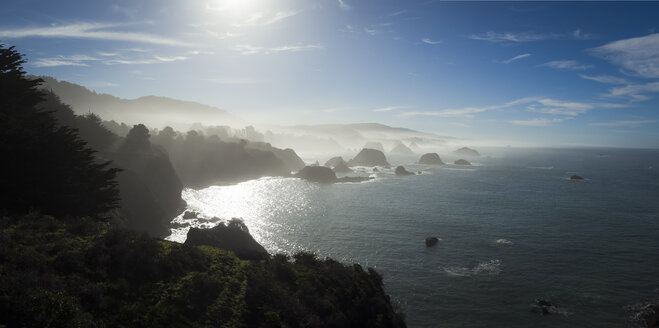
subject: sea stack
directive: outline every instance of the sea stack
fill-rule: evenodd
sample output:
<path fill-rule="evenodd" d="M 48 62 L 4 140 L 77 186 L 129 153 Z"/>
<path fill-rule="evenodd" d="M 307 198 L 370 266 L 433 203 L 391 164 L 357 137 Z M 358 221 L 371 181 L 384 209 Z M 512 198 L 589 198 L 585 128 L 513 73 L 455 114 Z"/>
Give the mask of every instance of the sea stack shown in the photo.
<path fill-rule="evenodd" d="M 459 149 L 455 150 L 457 151 L 452 152 L 457 155 L 464 156 L 477 157 L 481 155 L 475 150 L 467 147 L 463 147 Z"/>
<path fill-rule="evenodd" d="M 413 155 L 414 153 L 413 151 L 402 143 L 400 143 L 394 147 L 390 152 L 391 154 L 404 155 Z"/>
<path fill-rule="evenodd" d="M 397 168 L 396 166 L 395 173 L 397 175 L 414 175 L 415 173 L 408 171 L 402 166 L 398 166 Z"/>
<path fill-rule="evenodd" d="M 585 179 L 581 176 L 577 175 L 573 175 L 569 178 L 572 180 L 583 180 Z"/>
<path fill-rule="evenodd" d="M 468 161 L 463 159 L 459 159 L 453 162 L 455 163 L 453 164 L 458 165 L 470 165 L 472 164 Z"/>
<path fill-rule="evenodd" d="M 426 247 L 430 247 L 434 246 L 438 243 L 439 239 L 436 237 L 427 237 L 425 240 Z"/>
<path fill-rule="evenodd" d="M 349 166 L 371 166 L 369 167 L 378 166 L 389 166 L 389 165 L 383 152 L 375 149 L 364 148 L 349 162 Z"/>
<path fill-rule="evenodd" d="M 423 155 L 422 155 L 418 162 L 419 164 L 430 165 L 444 165 L 439 156 L 437 153 L 427 153 Z"/>

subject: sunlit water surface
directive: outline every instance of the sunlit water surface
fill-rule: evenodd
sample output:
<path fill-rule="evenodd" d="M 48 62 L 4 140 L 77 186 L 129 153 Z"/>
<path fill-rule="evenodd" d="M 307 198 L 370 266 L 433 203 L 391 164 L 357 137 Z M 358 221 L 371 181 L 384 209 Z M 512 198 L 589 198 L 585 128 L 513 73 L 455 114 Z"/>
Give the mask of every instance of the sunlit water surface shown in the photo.
<path fill-rule="evenodd" d="M 476 159 L 473 167 L 444 166 L 434 167 L 401 162 L 410 170 L 422 171 L 422 175 L 398 177 L 390 170 L 383 170 L 370 182 L 326 185 L 311 183 L 292 178 L 265 178 L 228 186 L 217 186 L 199 190 L 186 189 L 183 194 L 189 208 L 208 218 L 242 218 L 257 241 L 272 253 L 293 253 L 304 250 L 345 262 L 356 262 L 376 269 L 383 274 L 386 290 L 405 312 L 409 327 L 632 327 L 633 306 L 655 297 L 659 279 L 659 152 L 639 150 L 581 150 L 505 151 Z M 560 307 L 553 315 L 543 316 L 532 311 L 536 298 L 549 298 Z M 188 228 L 173 230 L 170 240 L 183 242 Z M 441 239 L 436 247 L 426 248 L 424 238 L 433 235 Z M 210 227 L 217 223 L 190 220 L 191 225 Z M 574 174 L 585 176 L 583 181 L 568 180 Z"/>

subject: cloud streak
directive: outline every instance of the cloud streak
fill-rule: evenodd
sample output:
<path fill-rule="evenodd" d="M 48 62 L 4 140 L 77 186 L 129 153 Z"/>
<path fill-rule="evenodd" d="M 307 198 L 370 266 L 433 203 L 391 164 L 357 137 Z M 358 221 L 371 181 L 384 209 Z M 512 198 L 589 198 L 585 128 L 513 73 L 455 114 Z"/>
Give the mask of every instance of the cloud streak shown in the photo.
<path fill-rule="evenodd" d="M 627 80 L 622 78 L 611 76 L 590 76 L 582 74 L 579 74 L 580 77 L 584 79 L 590 80 L 601 83 L 610 84 L 629 84 L 631 83 Z"/>
<path fill-rule="evenodd" d="M 603 122 L 590 123 L 590 125 L 594 126 L 613 127 L 621 127 L 640 126 L 658 122 L 657 120 L 623 120 L 619 121 Z"/>
<path fill-rule="evenodd" d="M 626 70 L 640 76 L 648 78 L 659 78 L 659 33 L 654 33 L 646 36 L 620 40 L 608 43 L 602 46 L 590 49 L 589 52 L 612 63 L 620 66 Z"/>
<path fill-rule="evenodd" d="M 592 67 L 592 65 L 586 65 L 582 64 L 577 61 L 573 60 L 564 60 L 560 61 L 552 61 L 539 65 L 539 66 L 543 67 L 547 67 L 559 69 L 578 70 L 584 70 L 588 69 Z"/>
<path fill-rule="evenodd" d="M 172 46 L 190 46 L 191 44 L 181 41 L 165 37 L 135 32 L 126 32 L 108 31 L 107 29 L 125 26 L 126 24 L 85 23 L 84 23 L 73 24 L 58 26 L 43 27 L 19 29 L 5 30 L 0 30 L 0 38 L 10 39 L 36 37 L 45 38 L 70 38 L 91 39 L 115 41 L 122 41 Z"/>
<path fill-rule="evenodd" d="M 519 43 L 537 41 L 552 39 L 558 38 L 558 35 L 550 34 L 540 34 L 528 32 L 524 33 L 498 33 L 493 31 L 489 31 L 483 34 L 472 34 L 466 37 L 473 40 L 486 41 L 494 43 L 509 42 Z"/>
<path fill-rule="evenodd" d="M 545 118 L 535 118 L 527 120 L 512 120 L 508 122 L 515 125 L 529 126 L 533 126 L 537 127 L 542 126 L 546 126 L 555 123 L 559 123 L 573 118 L 569 117 L 571 118 L 555 118 L 551 119 Z"/>
<path fill-rule="evenodd" d="M 424 43 L 432 45 L 436 45 L 441 43 L 443 41 L 435 41 L 429 38 L 423 38 L 421 41 Z"/>
<path fill-rule="evenodd" d="M 350 10 L 351 8 L 351 6 L 347 4 L 344 0 L 338 0 L 339 7 L 343 10 Z"/>
<path fill-rule="evenodd" d="M 400 109 L 404 108 L 403 107 L 397 106 L 389 106 L 391 107 L 386 107 L 374 109 L 373 111 L 376 112 L 385 112 L 392 111 Z"/>
<path fill-rule="evenodd" d="M 276 47 L 266 47 L 254 46 L 246 44 L 240 44 L 235 47 L 235 50 L 239 51 L 242 55 L 266 54 L 274 54 L 288 52 L 299 52 L 304 51 L 319 50 L 324 49 L 324 45 L 320 44 L 306 44 L 288 45 Z"/>
<path fill-rule="evenodd" d="M 407 112 L 403 113 L 403 116 L 425 116 L 448 117 L 454 117 L 465 116 L 470 117 L 476 114 L 491 111 L 503 109 L 511 107 L 518 105 L 525 104 L 537 101 L 539 98 L 528 97 L 530 98 L 523 98 L 519 99 L 500 105 L 480 107 L 469 107 L 454 109 L 446 109 L 437 111 L 415 112 Z"/>
<path fill-rule="evenodd" d="M 530 52 L 525 54 L 522 54 L 514 57 L 507 60 L 503 61 L 503 63 L 508 64 L 515 61 L 531 56 Z"/>

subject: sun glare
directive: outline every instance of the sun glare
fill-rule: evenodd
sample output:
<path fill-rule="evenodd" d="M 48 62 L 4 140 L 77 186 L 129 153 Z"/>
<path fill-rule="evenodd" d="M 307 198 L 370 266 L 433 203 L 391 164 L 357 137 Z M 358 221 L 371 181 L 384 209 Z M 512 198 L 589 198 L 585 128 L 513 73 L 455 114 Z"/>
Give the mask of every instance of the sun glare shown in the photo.
<path fill-rule="evenodd" d="M 259 9 L 259 3 L 262 1 L 256 0 L 213 0 L 207 2 L 207 9 L 236 15 L 241 14 L 247 13 L 254 10 Z"/>

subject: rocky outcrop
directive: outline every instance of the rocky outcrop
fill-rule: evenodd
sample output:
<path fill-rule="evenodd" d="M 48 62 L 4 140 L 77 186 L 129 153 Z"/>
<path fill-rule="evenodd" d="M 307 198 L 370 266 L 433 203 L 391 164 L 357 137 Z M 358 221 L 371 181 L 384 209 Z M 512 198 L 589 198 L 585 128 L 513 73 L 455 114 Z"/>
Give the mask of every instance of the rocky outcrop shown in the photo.
<path fill-rule="evenodd" d="M 333 171 L 336 173 L 348 173 L 353 171 L 347 164 L 346 162 L 341 162 L 333 168 Z"/>
<path fill-rule="evenodd" d="M 323 183 L 351 182 L 360 182 L 367 181 L 373 179 L 370 177 L 345 177 L 337 178 L 335 173 L 330 168 L 323 166 L 307 166 L 298 172 L 295 176 L 302 179 L 314 182 Z"/>
<path fill-rule="evenodd" d="M 430 165 L 444 165 L 439 156 L 437 153 L 427 153 L 423 155 L 422 155 L 420 159 L 419 160 L 419 164 Z"/>
<path fill-rule="evenodd" d="M 415 175 L 415 173 L 408 171 L 402 166 L 398 166 L 397 168 L 396 166 L 395 173 L 397 175 L 404 175 L 402 176 L 409 175 Z"/>
<path fill-rule="evenodd" d="M 581 176 L 577 175 L 573 175 L 569 178 L 572 180 L 583 180 L 585 179 Z"/>
<path fill-rule="evenodd" d="M 453 162 L 455 163 L 453 164 L 458 165 L 470 165 L 472 164 L 468 161 L 463 159 L 459 159 Z"/>
<path fill-rule="evenodd" d="M 282 149 L 272 147 L 270 143 L 260 142 L 250 142 L 246 144 L 246 148 L 250 148 L 262 150 L 271 152 L 280 160 L 284 163 L 289 171 L 297 171 L 303 168 L 305 165 L 304 161 L 298 156 L 294 150 L 290 148 Z"/>
<path fill-rule="evenodd" d="M 390 152 L 391 154 L 404 155 L 413 155 L 414 153 L 413 151 L 402 143 L 400 143 L 394 147 Z"/>
<path fill-rule="evenodd" d="M 463 147 L 461 148 L 456 150 L 452 153 L 454 154 L 462 156 L 464 156 L 477 157 L 481 155 L 475 150 L 467 147 Z"/>
<path fill-rule="evenodd" d="M 379 150 L 367 148 L 363 148 L 349 163 L 349 166 L 389 166 L 389 165 L 383 152 Z"/>
<path fill-rule="evenodd" d="M 363 148 L 380 150 L 378 151 L 384 152 L 384 148 L 382 144 L 379 142 L 366 142 L 366 143 Z"/>
<path fill-rule="evenodd" d="M 188 233 L 185 244 L 195 246 L 206 245 L 234 252 L 239 258 L 249 260 L 261 260 L 269 257 L 268 252 L 257 242 L 253 238 L 242 220 L 236 219 L 232 219 L 227 224 L 221 223 L 210 229 L 191 228 Z"/>
<path fill-rule="evenodd" d="M 425 240 L 426 247 L 430 247 L 434 246 L 439 242 L 439 238 L 435 237 L 427 237 Z"/>
<path fill-rule="evenodd" d="M 338 181 L 335 173 L 330 168 L 323 166 L 307 166 L 294 175 L 297 177 L 306 180 L 314 182 L 325 183 L 333 183 Z"/>
<path fill-rule="evenodd" d="M 333 157 L 326 162 L 324 166 L 332 168 L 335 173 L 345 173 L 352 172 L 353 170 L 349 168 L 348 164 L 344 161 L 342 157 Z"/>

